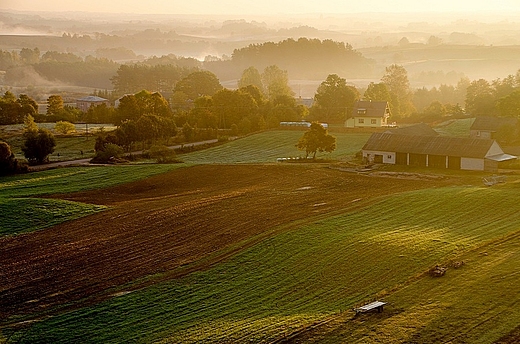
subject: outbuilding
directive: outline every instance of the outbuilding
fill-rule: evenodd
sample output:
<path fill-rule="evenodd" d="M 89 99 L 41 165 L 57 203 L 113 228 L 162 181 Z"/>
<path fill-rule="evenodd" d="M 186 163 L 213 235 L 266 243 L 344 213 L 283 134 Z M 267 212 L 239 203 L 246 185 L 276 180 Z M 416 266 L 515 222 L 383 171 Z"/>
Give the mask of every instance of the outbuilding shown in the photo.
<path fill-rule="evenodd" d="M 505 153 L 495 140 L 487 139 L 460 138 L 456 137 L 436 136 L 404 135 L 385 132 L 381 133 L 373 133 L 362 149 L 363 158 L 366 162 L 429 167 L 463 170 L 490 171 L 497 171 L 499 162 L 516 159 L 516 157 Z"/>
<path fill-rule="evenodd" d="M 510 117 L 503 117 L 481 116 L 477 116 L 473 122 L 470 128 L 470 137 L 474 138 L 491 139 L 497 139 L 496 135 L 502 130 L 516 130 L 518 123 L 518 119 Z"/>

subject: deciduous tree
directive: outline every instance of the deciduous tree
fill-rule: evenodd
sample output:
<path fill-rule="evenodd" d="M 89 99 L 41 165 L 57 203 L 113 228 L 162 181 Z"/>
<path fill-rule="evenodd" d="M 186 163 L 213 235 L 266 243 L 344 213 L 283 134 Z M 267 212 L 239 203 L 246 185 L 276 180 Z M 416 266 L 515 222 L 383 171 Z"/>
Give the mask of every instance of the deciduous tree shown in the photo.
<path fill-rule="evenodd" d="M 216 75 L 208 71 L 197 71 L 190 74 L 178 82 L 175 87 L 174 92 L 183 92 L 189 99 L 194 100 L 202 96 L 213 96 L 217 92 L 223 88 L 218 79 Z"/>
<path fill-rule="evenodd" d="M 393 115 L 399 117 L 408 117 L 414 110 L 412 99 L 412 95 L 406 69 L 402 66 L 394 64 L 385 69 L 385 74 L 382 78 L 381 81 L 386 84 L 391 96 L 390 108 Z"/>
<path fill-rule="evenodd" d="M 268 99 L 272 100 L 278 96 L 286 95 L 289 96 L 294 96 L 294 92 L 290 88 L 288 80 L 288 72 L 279 68 L 277 65 L 272 65 L 265 68 L 261 76 L 265 91 L 266 91 Z"/>
<path fill-rule="evenodd" d="M 49 130 L 42 128 L 38 128 L 34 122 L 32 116 L 27 116 L 25 128 L 23 136 L 24 140 L 22 148 L 25 157 L 26 157 L 30 164 L 41 164 L 48 161 L 48 155 L 52 153 L 56 145 L 56 141 L 53 134 Z"/>
<path fill-rule="evenodd" d="M 250 85 L 255 86 L 260 90 L 262 91 L 263 89 L 262 79 L 259 71 L 253 66 L 251 66 L 243 71 L 242 75 L 239 81 L 238 82 L 238 87 L 240 88 L 250 86 Z"/>
<path fill-rule="evenodd" d="M 327 152 L 329 153 L 335 150 L 336 146 L 336 138 L 328 133 L 326 129 L 320 124 L 316 122 L 312 122 L 309 130 L 304 133 L 304 134 L 300 139 L 296 146 L 300 150 L 304 150 L 307 158 L 311 153 L 314 160 L 316 157 L 316 152 Z"/>
<path fill-rule="evenodd" d="M 360 95 L 356 88 L 346 84 L 346 79 L 342 78 L 335 74 L 330 74 L 325 81 L 322 82 L 318 88 L 314 98 L 316 102 L 311 110 L 311 116 L 312 120 L 318 120 L 331 123 L 339 123 L 343 124 L 352 108 L 355 102 L 359 99 Z"/>

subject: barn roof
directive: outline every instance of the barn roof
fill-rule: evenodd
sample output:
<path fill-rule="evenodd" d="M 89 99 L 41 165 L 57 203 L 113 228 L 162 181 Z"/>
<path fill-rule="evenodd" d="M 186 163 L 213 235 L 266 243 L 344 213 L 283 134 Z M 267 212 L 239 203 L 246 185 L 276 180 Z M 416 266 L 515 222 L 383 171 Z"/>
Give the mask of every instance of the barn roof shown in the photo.
<path fill-rule="evenodd" d="M 95 96 L 88 96 L 81 98 L 76 100 L 76 101 L 91 102 L 102 102 L 107 101 L 107 99 Z"/>
<path fill-rule="evenodd" d="M 429 136 L 407 135 L 394 134 L 386 132 L 381 133 L 373 133 L 363 148 L 363 150 L 394 152 L 418 154 L 438 155 L 473 158 L 484 158 L 495 141 L 486 139 L 463 138 L 442 136 Z"/>
<path fill-rule="evenodd" d="M 383 117 L 385 116 L 388 103 L 385 101 L 357 101 L 353 108 L 352 117 Z M 359 111 L 364 110 L 366 111 Z"/>
<path fill-rule="evenodd" d="M 432 128 L 428 125 L 424 123 L 421 123 L 413 125 L 389 130 L 387 132 L 395 134 L 404 135 L 408 135 L 429 136 L 438 136 L 439 134 Z"/>
<path fill-rule="evenodd" d="M 506 126 L 516 126 L 518 121 L 516 118 L 504 117 L 478 116 L 480 117 L 476 117 L 470 128 L 470 130 L 498 131 L 501 127 Z"/>

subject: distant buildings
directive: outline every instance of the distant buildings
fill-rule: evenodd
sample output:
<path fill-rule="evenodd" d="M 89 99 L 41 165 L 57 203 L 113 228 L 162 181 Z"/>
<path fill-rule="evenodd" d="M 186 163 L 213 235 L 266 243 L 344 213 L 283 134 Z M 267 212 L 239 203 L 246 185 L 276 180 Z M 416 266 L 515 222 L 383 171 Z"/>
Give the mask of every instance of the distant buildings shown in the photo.
<path fill-rule="evenodd" d="M 110 105 L 110 103 L 107 99 L 95 96 L 88 96 L 76 100 L 76 107 L 80 110 L 84 112 L 87 112 L 90 107 L 94 105 L 95 106 L 103 104 Z"/>

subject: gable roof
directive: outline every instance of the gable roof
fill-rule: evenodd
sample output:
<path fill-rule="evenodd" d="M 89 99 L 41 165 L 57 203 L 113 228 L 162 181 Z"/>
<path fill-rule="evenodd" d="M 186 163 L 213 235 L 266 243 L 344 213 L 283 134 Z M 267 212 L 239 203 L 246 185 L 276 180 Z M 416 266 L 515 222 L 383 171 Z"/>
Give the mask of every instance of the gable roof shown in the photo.
<path fill-rule="evenodd" d="M 81 98 L 76 100 L 76 101 L 89 102 L 101 102 L 108 101 L 107 99 L 95 96 L 88 96 Z"/>
<path fill-rule="evenodd" d="M 428 136 L 437 136 L 440 134 L 437 132 L 432 128 L 428 125 L 424 123 L 420 123 L 413 125 L 389 130 L 386 132 L 390 133 L 402 135 L 407 135 Z"/>
<path fill-rule="evenodd" d="M 357 101 L 353 108 L 352 117 L 384 117 L 386 113 L 387 105 L 388 107 L 388 102 L 384 101 Z M 359 113 L 358 109 L 359 110 L 365 110 L 365 113 Z"/>
<path fill-rule="evenodd" d="M 441 136 L 428 136 L 406 135 L 395 134 L 385 132 L 381 133 L 373 133 L 363 148 L 363 150 L 380 151 L 405 153 L 437 155 L 473 158 L 484 158 L 491 148 L 495 141 L 490 139 L 483 139 L 465 138 Z"/>
<path fill-rule="evenodd" d="M 516 126 L 518 121 L 516 118 L 508 117 L 498 117 L 484 116 L 476 117 L 470 128 L 470 130 L 492 131 L 497 132 L 502 126 Z"/>

